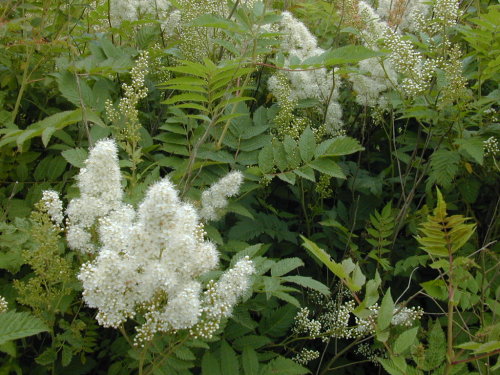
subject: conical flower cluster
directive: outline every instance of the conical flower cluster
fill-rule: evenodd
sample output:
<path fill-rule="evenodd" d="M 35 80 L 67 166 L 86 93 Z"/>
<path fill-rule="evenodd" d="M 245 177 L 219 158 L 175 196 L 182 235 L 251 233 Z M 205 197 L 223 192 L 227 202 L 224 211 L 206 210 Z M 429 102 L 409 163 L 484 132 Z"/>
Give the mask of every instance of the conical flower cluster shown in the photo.
<path fill-rule="evenodd" d="M 78 177 L 81 196 L 71 201 L 67 209 L 67 237 L 69 246 L 81 251 L 95 253 L 95 258 L 82 266 L 78 278 L 83 284 L 84 301 L 91 307 L 98 309 L 97 321 L 105 327 L 117 327 L 140 312 L 146 321 L 138 330 L 137 339 L 139 343 L 152 338 L 156 332 L 169 332 L 201 325 L 200 319 L 211 312 L 209 318 L 212 323 L 228 316 L 239 298 L 249 287 L 249 277 L 254 271 L 253 263 L 247 258 L 240 259 L 234 267 L 223 274 L 218 282 L 211 281 L 208 289 L 216 298 L 209 299 L 198 277 L 218 267 L 219 255 L 214 244 L 204 238 L 205 233 L 197 211 L 192 205 L 182 201 L 173 185 L 168 178 L 164 178 L 150 187 L 137 210 L 122 201 L 123 196 L 116 144 L 113 140 L 102 140 L 95 145 Z M 207 195 L 231 196 L 237 192 L 242 176 L 233 171 Z M 226 193 L 220 191 L 227 181 L 239 182 Z"/>

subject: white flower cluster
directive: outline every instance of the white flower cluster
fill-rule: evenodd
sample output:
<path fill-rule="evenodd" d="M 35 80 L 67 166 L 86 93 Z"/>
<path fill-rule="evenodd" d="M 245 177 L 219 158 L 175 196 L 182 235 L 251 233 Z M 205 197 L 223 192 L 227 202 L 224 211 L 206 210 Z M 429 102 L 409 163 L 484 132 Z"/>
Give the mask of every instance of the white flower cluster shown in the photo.
<path fill-rule="evenodd" d="M 385 37 L 385 44 L 391 51 L 390 60 L 395 70 L 404 75 L 403 79 L 400 86 L 407 95 L 411 97 L 415 96 L 426 90 L 429 86 L 435 71 L 441 62 L 437 59 L 426 59 L 418 52 L 410 41 L 405 39 L 399 34 L 391 30 L 387 30 Z"/>
<path fill-rule="evenodd" d="M 233 171 L 228 174 L 202 193 L 201 202 L 202 207 L 200 211 L 200 218 L 206 221 L 217 220 L 220 216 L 222 209 L 226 207 L 228 202 L 226 198 L 228 197 L 232 197 L 238 194 L 240 186 L 243 181 L 243 176 L 241 172 L 237 171 Z"/>
<path fill-rule="evenodd" d="M 423 315 L 423 310 L 419 307 L 417 308 L 413 307 L 411 308 L 396 306 L 393 311 L 393 315 L 391 321 L 391 325 L 409 327 L 413 324 L 415 320 L 419 320 Z M 376 324 L 375 324 L 378 314 L 380 308 L 378 304 L 369 307 L 371 314 L 366 318 L 355 317 L 357 326 L 355 330 L 358 337 L 374 334 L 376 330 Z"/>
<path fill-rule="evenodd" d="M 322 326 L 320 321 L 313 319 L 309 318 L 310 310 L 306 307 L 302 307 L 298 312 L 295 317 L 294 322 L 293 332 L 296 334 L 300 334 L 304 333 L 312 337 L 316 337 L 320 335 Z"/>
<path fill-rule="evenodd" d="M 197 210 L 190 204 L 181 201 L 175 188 L 167 177 L 150 187 L 137 210 L 122 202 L 121 176 L 119 170 L 116 144 L 111 140 L 102 140 L 95 145 L 78 177 L 82 197 L 71 200 L 67 210 L 68 220 L 67 235 L 70 246 L 79 250 L 97 252 L 93 260 L 83 265 L 78 276 L 83 285 L 83 297 L 88 306 L 98 308 L 97 321 L 105 327 L 117 327 L 140 312 L 145 319 L 145 323 L 137 329 L 136 343 L 141 343 L 152 338 L 156 332 L 169 332 L 194 327 L 205 314 L 212 321 L 218 321 L 230 314 L 233 306 L 249 286 L 249 277 L 254 271 L 252 262 L 246 258 L 241 259 L 234 267 L 223 274 L 218 282 L 210 284 L 209 293 L 202 293 L 202 285 L 197 278 L 218 266 L 219 257 L 215 245 L 204 239 L 204 233 Z"/>
<path fill-rule="evenodd" d="M 327 130 L 331 133 L 342 127 L 342 108 L 338 102 L 339 90 L 341 83 L 340 77 L 327 69 L 323 68 L 311 70 L 285 71 L 281 72 L 289 79 L 291 89 L 290 100 L 294 101 L 302 99 L 316 99 L 323 105 L 327 105 L 326 111 L 325 122 Z M 294 59 L 301 62 L 311 57 L 317 56 L 325 52 L 324 50 L 317 45 L 317 40 L 302 22 L 293 17 L 291 13 L 283 11 L 281 20 L 277 26 L 278 31 L 283 34 L 281 37 L 281 50 L 286 54 L 285 59 L 284 66 L 289 67 Z M 272 75 L 268 81 L 268 87 L 275 97 L 279 96 L 276 91 L 280 90 L 280 82 L 277 75 Z"/>
<path fill-rule="evenodd" d="M 6 312 L 8 308 L 8 304 L 6 300 L 3 296 L 0 296 L 0 313 Z"/>
<path fill-rule="evenodd" d="M 299 364 L 304 365 L 305 365 L 309 362 L 319 358 L 320 354 L 319 351 L 305 348 L 304 347 L 292 360 Z"/>
<path fill-rule="evenodd" d="M 135 21 L 147 18 L 158 19 L 165 19 L 168 11 L 171 6 L 170 1 L 166 0 L 112 0 L 110 4 L 110 15 L 113 27 L 118 27 L 122 21 Z"/>
<path fill-rule="evenodd" d="M 493 135 L 483 142 L 484 145 L 485 155 L 489 155 L 496 156 L 500 151 L 500 149 L 498 141 Z"/>
<path fill-rule="evenodd" d="M 359 63 L 359 73 L 354 73 L 349 75 L 349 79 L 353 85 L 353 89 L 356 94 L 356 102 L 362 106 L 387 108 L 387 101 L 383 93 L 389 89 L 397 85 L 397 76 L 392 65 L 391 61 L 378 58 L 370 58 Z M 365 46 L 374 50 L 378 50 L 378 41 L 383 38 L 389 27 L 374 10 L 369 4 L 364 1 L 360 1 L 358 5 L 358 15 L 363 22 L 364 28 L 361 33 Z"/>
<path fill-rule="evenodd" d="M 433 20 L 435 21 L 434 31 L 437 32 L 443 29 L 447 29 L 455 26 L 459 18 L 462 14 L 462 12 L 460 9 L 460 0 L 436 0 L 433 8 L 434 16 Z"/>
<path fill-rule="evenodd" d="M 59 227 L 63 224 L 63 205 L 58 193 L 54 191 L 50 190 L 46 190 L 42 192 L 42 197 L 41 201 L 47 213 L 50 217 L 53 222 Z"/>
<path fill-rule="evenodd" d="M 113 140 L 105 140 L 99 142 L 91 151 L 89 156 L 85 163 L 85 167 L 81 169 L 77 178 L 81 197 L 71 200 L 66 210 L 67 220 L 67 240 L 70 248 L 86 253 L 93 253 L 97 250 L 92 239 L 98 219 L 106 217 L 109 213 L 122 207 L 122 201 L 123 193 L 121 185 L 121 175 L 118 164 L 117 147 Z"/>

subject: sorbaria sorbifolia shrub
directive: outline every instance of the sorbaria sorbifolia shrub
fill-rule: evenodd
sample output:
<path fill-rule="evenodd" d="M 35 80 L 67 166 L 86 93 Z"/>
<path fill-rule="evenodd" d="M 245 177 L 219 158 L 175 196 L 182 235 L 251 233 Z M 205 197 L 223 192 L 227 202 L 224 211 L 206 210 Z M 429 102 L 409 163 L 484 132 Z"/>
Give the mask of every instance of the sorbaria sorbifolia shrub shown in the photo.
<path fill-rule="evenodd" d="M 136 209 L 123 201 L 124 193 L 122 189 L 117 147 L 114 140 L 100 140 L 91 151 L 77 178 L 81 196 L 71 200 L 66 211 L 66 228 L 68 245 L 74 249 L 93 256 L 91 260 L 82 265 L 77 278 L 83 283 L 83 297 L 88 306 L 98 309 L 97 320 L 101 326 L 117 328 L 140 313 L 145 321 L 137 327 L 136 344 L 141 344 L 152 339 L 156 333 L 171 333 L 181 330 L 188 330 L 192 336 L 210 338 L 217 329 L 222 318 L 228 317 L 240 297 L 250 287 L 250 277 L 254 272 L 254 266 L 248 257 L 244 257 L 222 275 L 218 281 L 208 281 L 208 287 L 204 288 L 199 278 L 218 266 L 219 256 L 215 244 L 205 239 L 202 219 L 216 219 L 219 211 L 227 204 L 226 197 L 237 195 L 242 179 L 241 172 L 231 172 L 203 193 L 200 213 L 192 204 L 181 201 L 172 182 L 165 177 L 149 188 L 142 203 Z M 62 206 L 54 193 L 46 193 L 52 200 L 45 199 L 47 210 L 57 224 L 61 224 Z"/>

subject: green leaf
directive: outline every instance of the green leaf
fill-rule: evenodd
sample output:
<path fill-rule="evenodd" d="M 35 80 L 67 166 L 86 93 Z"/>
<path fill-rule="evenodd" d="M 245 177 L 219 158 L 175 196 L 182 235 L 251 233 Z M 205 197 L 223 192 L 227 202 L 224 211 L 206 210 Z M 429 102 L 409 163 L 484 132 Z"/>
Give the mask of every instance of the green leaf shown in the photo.
<path fill-rule="evenodd" d="M 80 148 L 74 148 L 76 149 L 71 149 L 63 151 L 61 154 L 70 164 L 78 168 L 83 168 L 85 165 L 85 160 L 86 160 L 88 156 L 88 152 L 84 149 Z"/>
<path fill-rule="evenodd" d="M 243 350 L 242 355 L 242 366 L 244 371 L 244 375 L 254 375 L 258 374 L 259 368 L 259 363 L 256 351 L 253 349 L 249 347 L 245 347 Z"/>
<path fill-rule="evenodd" d="M 235 352 L 225 340 L 221 342 L 221 353 L 220 351 L 221 359 L 221 375 L 233 375 L 239 373 L 239 363 Z"/>
<path fill-rule="evenodd" d="M 271 361 L 264 367 L 260 373 L 260 375 L 301 375 L 310 373 L 310 371 L 304 367 L 296 363 L 290 359 L 286 358 L 279 356 L 281 357 L 276 358 Z"/>
<path fill-rule="evenodd" d="M 277 140 L 275 138 L 272 143 L 274 160 L 276 164 L 276 165 L 281 172 L 285 171 L 288 167 L 287 155 L 283 144 Z"/>
<path fill-rule="evenodd" d="M 344 173 L 340 167 L 333 159 L 329 158 L 318 158 L 307 165 L 313 168 L 320 172 L 333 177 L 341 179 L 347 179 Z"/>
<path fill-rule="evenodd" d="M 315 177 L 314 170 L 310 167 L 308 166 L 304 166 L 300 168 L 295 170 L 294 169 L 294 173 L 300 177 L 304 178 L 313 182 L 316 182 Z"/>
<path fill-rule="evenodd" d="M 382 367 L 391 375 L 406 375 L 405 373 L 401 371 L 395 363 L 390 359 L 383 358 L 377 357 L 377 361 L 382 364 Z"/>
<path fill-rule="evenodd" d="M 322 263 L 326 265 L 330 270 L 334 274 L 338 277 L 342 279 L 347 279 L 348 277 L 341 265 L 333 261 L 329 255 L 322 249 L 317 246 L 316 244 L 305 237 L 301 235 L 300 236 L 303 241 L 303 246 Z"/>
<path fill-rule="evenodd" d="M 390 287 L 384 296 L 378 313 L 377 320 L 377 326 L 378 330 L 382 331 L 389 327 L 393 316 L 394 308 L 394 303 L 391 294 Z"/>
<path fill-rule="evenodd" d="M 314 156 L 316 145 L 315 138 L 314 134 L 310 128 L 311 127 L 307 127 L 304 131 L 300 137 L 298 142 L 300 155 L 303 161 L 307 163 L 307 162 L 311 161 Z"/>
<path fill-rule="evenodd" d="M 360 143 L 356 139 L 349 137 L 336 137 L 336 138 L 323 142 L 327 146 L 325 150 L 320 154 L 316 153 L 316 157 L 325 156 L 339 156 L 352 154 L 356 152 L 364 150 Z M 318 151 L 322 151 L 322 147 L 318 147 Z"/>
<path fill-rule="evenodd" d="M 220 367 L 219 362 L 215 357 L 210 351 L 206 351 L 204 355 L 203 356 L 201 365 L 202 375 L 221 375 L 221 371 Z"/>
<path fill-rule="evenodd" d="M 459 145 L 459 152 L 460 152 L 480 165 L 484 164 L 483 163 L 484 155 L 484 142 L 482 138 L 476 137 L 473 137 L 465 139 L 459 139 L 455 141 L 455 144 Z"/>
<path fill-rule="evenodd" d="M 44 322 L 37 318 L 27 313 L 23 312 L 8 311 L 0 314 L 0 345 L 8 341 L 31 336 L 43 332 L 48 331 L 48 329 Z"/>
<path fill-rule="evenodd" d="M 406 351 L 414 342 L 416 338 L 418 331 L 418 327 L 414 327 L 406 331 L 399 335 L 395 342 L 393 347 L 396 354 L 400 354 Z"/>
<path fill-rule="evenodd" d="M 271 268 L 271 275 L 274 276 L 281 276 L 295 269 L 304 265 L 303 261 L 299 258 L 296 257 L 292 258 L 286 258 L 281 260 L 274 264 Z"/>
<path fill-rule="evenodd" d="M 327 286 L 320 282 L 310 277 L 304 276 L 285 276 L 287 277 L 283 277 L 283 280 L 294 283 L 307 288 L 315 290 L 325 295 L 329 295 L 330 294 L 330 290 Z"/>
<path fill-rule="evenodd" d="M 258 156 L 258 162 L 260 170 L 264 173 L 268 173 L 269 172 L 273 169 L 274 165 L 274 154 L 272 144 L 268 144 L 261 150 Z"/>
<path fill-rule="evenodd" d="M 361 45 L 348 45 L 328 51 L 320 55 L 309 58 L 304 61 L 302 64 L 318 66 L 325 66 L 338 65 L 358 62 L 366 59 L 385 55 L 385 53 L 371 50 Z"/>
<path fill-rule="evenodd" d="M 61 361 L 62 366 L 64 367 L 68 366 L 71 362 L 73 355 L 71 348 L 67 345 L 64 345 L 62 350 Z"/>

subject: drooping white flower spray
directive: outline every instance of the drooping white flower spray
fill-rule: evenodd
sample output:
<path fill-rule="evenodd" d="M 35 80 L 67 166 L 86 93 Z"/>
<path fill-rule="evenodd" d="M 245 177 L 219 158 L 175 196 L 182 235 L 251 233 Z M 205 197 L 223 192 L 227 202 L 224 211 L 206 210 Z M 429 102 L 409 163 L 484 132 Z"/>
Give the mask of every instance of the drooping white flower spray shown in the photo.
<path fill-rule="evenodd" d="M 3 296 L 0 296 L 0 313 L 2 313 L 8 310 L 8 304 L 6 300 Z"/>
<path fill-rule="evenodd" d="M 58 193 L 52 190 L 47 190 L 42 192 L 42 202 L 47 212 L 54 224 L 60 227 L 63 223 L 64 216 L 63 215 L 63 205 Z"/>
<path fill-rule="evenodd" d="M 243 175 L 238 171 L 233 171 L 228 174 L 215 183 L 208 189 L 203 192 L 201 198 L 201 203 L 202 207 L 200 211 L 200 216 L 204 221 L 217 220 L 220 216 L 221 210 L 228 205 L 227 197 L 232 197 L 238 194 L 240 186 L 243 181 Z"/>
<path fill-rule="evenodd" d="M 111 140 L 102 140 L 92 149 L 78 179 L 82 197 L 71 200 L 67 210 L 68 218 L 67 235 L 69 244 L 78 250 L 95 252 L 97 257 L 83 265 L 78 276 L 83 285 L 83 297 L 88 306 L 98 309 L 97 320 L 103 326 L 116 328 L 140 312 L 145 319 L 145 323 L 138 327 L 135 342 L 139 344 L 151 339 L 158 332 L 171 332 L 204 324 L 202 319 L 209 319 L 211 324 L 219 325 L 220 319 L 228 316 L 239 298 L 249 287 L 249 277 L 254 271 L 252 261 L 245 259 L 224 273 L 218 282 L 210 282 L 208 291 L 215 285 L 216 295 L 213 307 L 205 296 L 199 277 L 216 268 L 219 262 L 219 255 L 214 244 L 204 238 L 205 234 L 198 211 L 190 204 L 182 202 L 173 184 L 166 177 L 149 188 L 143 201 L 136 210 L 131 206 L 122 202 L 123 192 L 121 187 L 116 144 Z M 210 189 L 210 198 L 218 202 L 213 206 L 218 210 L 220 201 L 236 194 L 242 181 L 241 173 L 233 171 Z"/>
<path fill-rule="evenodd" d="M 118 209 L 122 204 L 123 192 L 121 186 L 121 176 L 118 164 L 117 147 L 114 141 L 110 140 L 99 141 L 91 151 L 89 156 L 85 163 L 85 167 L 81 169 L 77 178 L 81 196 L 70 201 L 66 211 L 68 220 L 67 231 L 67 240 L 70 248 L 89 253 L 95 252 L 95 246 L 92 242 L 92 229 L 98 218 L 104 217 L 113 210 Z"/>
<path fill-rule="evenodd" d="M 323 68 L 319 69 L 302 71 L 287 71 L 281 72 L 288 78 L 291 88 L 291 100 L 310 99 L 316 99 L 322 104 L 327 105 L 325 120 L 326 129 L 331 133 L 338 131 L 343 126 L 342 117 L 342 110 L 338 100 L 341 83 L 340 77 L 329 70 Z M 324 50 L 317 45 L 317 41 L 315 37 L 302 22 L 298 20 L 289 12 L 283 12 L 281 20 L 278 25 L 278 31 L 283 34 L 281 38 L 281 50 L 286 54 L 285 59 L 285 67 L 290 66 L 293 58 L 303 61 L 311 57 L 317 56 L 325 52 Z M 274 92 L 280 89 L 278 76 L 274 75 L 269 78 L 268 85 L 269 89 L 276 97 L 280 96 Z"/>

